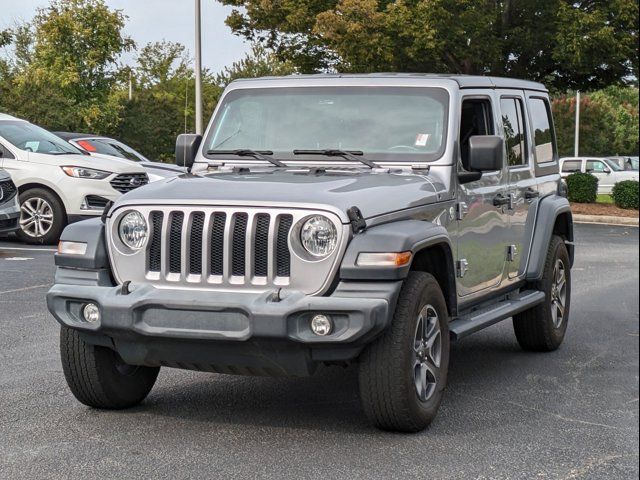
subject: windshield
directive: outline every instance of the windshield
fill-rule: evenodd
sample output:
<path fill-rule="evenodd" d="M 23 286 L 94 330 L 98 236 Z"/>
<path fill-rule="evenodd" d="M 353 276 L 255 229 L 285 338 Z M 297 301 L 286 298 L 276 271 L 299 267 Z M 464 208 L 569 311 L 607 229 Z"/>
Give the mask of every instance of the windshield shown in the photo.
<path fill-rule="evenodd" d="M 258 151 L 272 151 L 277 159 L 305 159 L 304 155 L 294 157 L 293 150 L 315 150 L 336 149 L 361 152 L 369 160 L 409 162 L 437 160 L 444 151 L 446 136 L 448 93 L 441 88 L 353 87 L 299 87 L 292 88 L 238 89 L 225 96 L 205 142 L 205 157 L 207 151 L 246 149 Z"/>
<path fill-rule="evenodd" d="M 76 143 L 89 152 L 110 155 L 138 162 L 148 161 L 144 156 L 128 146 L 116 140 L 103 138 L 86 138 L 84 139 L 76 140 Z"/>
<path fill-rule="evenodd" d="M 53 134 L 42 128 L 24 121 L 2 121 L 0 124 L 0 136 L 19 149 L 31 152 L 56 155 L 65 154 L 83 154 L 80 150 Z"/>

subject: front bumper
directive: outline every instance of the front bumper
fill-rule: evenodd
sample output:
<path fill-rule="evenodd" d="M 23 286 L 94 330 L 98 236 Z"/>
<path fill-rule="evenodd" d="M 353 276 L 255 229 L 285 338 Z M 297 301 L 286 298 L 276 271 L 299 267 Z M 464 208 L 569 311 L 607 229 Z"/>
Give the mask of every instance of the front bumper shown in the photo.
<path fill-rule="evenodd" d="M 19 223 L 20 211 L 17 199 L 17 197 L 7 202 L 0 205 L 0 233 L 9 233 L 15 231 L 19 228 Z"/>
<path fill-rule="evenodd" d="M 84 332 L 86 341 L 114 348 L 128 364 L 152 366 L 163 365 L 231 373 L 257 373 L 303 375 L 310 374 L 318 363 L 348 361 L 358 356 L 363 347 L 387 326 L 391 320 L 401 282 L 341 282 L 332 295 L 325 297 L 307 296 L 300 292 L 286 292 L 279 300 L 273 291 L 260 294 L 160 289 L 149 285 L 134 285 L 130 294 L 123 294 L 121 287 L 73 284 L 56 283 L 47 294 L 48 308 L 61 324 Z M 311 316 L 316 313 L 329 314 L 335 323 L 331 334 L 321 337 L 314 335 L 309 328 Z M 83 321 L 81 315 L 82 306 L 89 302 L 96 303 L 101 310 L 101 320 L 93 325 Z"/>

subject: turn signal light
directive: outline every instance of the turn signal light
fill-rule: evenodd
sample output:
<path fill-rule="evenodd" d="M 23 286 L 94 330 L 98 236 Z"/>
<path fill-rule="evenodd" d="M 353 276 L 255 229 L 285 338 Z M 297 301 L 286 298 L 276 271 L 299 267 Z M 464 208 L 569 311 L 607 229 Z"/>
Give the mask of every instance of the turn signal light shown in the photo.
<path fill-rule="evenodd" d="M 392 253 L 359 253 L 356 264 L 359 266 L 372 266 L 395 267 L 400 267 L 408 265 L 411 261 L 412 257 L 412 253 L 409 251 L 406 252 Z"/>

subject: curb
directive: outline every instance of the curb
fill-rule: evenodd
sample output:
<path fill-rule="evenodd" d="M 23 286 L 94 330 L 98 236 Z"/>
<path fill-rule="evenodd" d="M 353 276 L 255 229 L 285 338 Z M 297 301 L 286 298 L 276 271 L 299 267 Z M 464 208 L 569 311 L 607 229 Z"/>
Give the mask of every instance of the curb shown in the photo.
<path fill-rule="evenodd" d="M 639 226 L 639 217 L 619 217 L 615 216 L 593 215 L 588 215 L 574 214 L 573 219 L 575 223 L 591 223 L 612 225 L 633 226 Z"/>

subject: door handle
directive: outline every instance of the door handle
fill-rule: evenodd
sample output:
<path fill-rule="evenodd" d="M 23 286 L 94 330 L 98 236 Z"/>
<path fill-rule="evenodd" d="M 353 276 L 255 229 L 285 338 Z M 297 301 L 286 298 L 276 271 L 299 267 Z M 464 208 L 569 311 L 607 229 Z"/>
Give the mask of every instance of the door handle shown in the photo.
<path fill-rule="evenodd" d="M 509 196 L 505 196 L 500 193 L 493 198 L 493 205 L 496 207 L 500 207 L 505 205 L 509 205 L 511 203 L 511 199 Z"/>
<path fill-rule="evenodd" d="M 532 188 L 527 188 L 524 193 L 525 199 L 532 199 L 537 198 L 540 196 L 540 192 Z"/>

